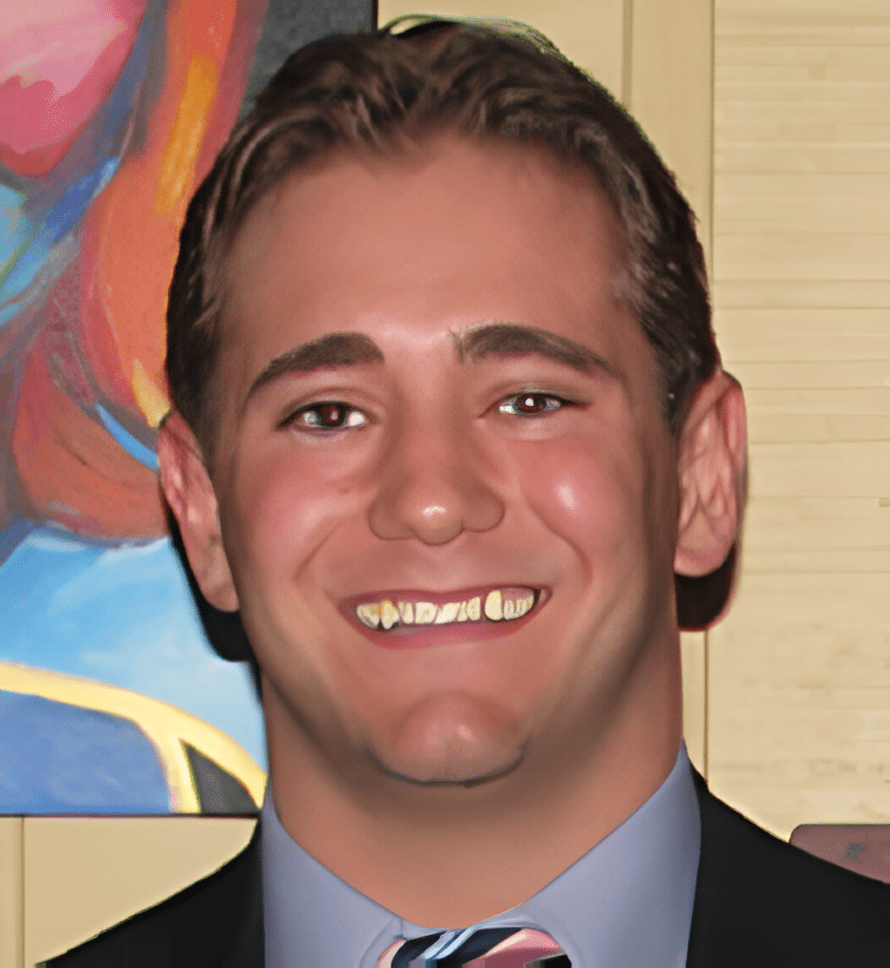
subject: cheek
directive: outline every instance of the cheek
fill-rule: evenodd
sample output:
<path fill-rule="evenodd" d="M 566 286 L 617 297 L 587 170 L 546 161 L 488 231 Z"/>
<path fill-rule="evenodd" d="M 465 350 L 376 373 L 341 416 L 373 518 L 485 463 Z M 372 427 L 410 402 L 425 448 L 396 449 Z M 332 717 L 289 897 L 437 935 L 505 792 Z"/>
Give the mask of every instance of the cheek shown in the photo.
<path fill-rule="evenodd" d="M 583 558 L 615 556 L 617 547 L 626 543 L 631 536 L 627 531 L 634 518 L 638 518 L 641 505 L 638 488 L 634 486 L 630 475 L 612 464 L 596 458 L 594 452 L 576 446 L 555 448 L 546 461 L 538 458 L 524 475 L 523 488 L 527 504 L 551 532 L 559 536 Z M 534 472 L 535 468 L 546 467 L 546 473 Z"/>
<path fill-rule="evenodd" d="M 255 584 L 261 575 L 266 588 L 288 584 L 296 578 L 329 536 L 351 512 L 356 490 L 339 474 L 315 467 L 310 462 L 275 461 L 257 463 L 240 471 L 235 477 L 232 506 L 237 510 L 223 521 L 230 559 L 234 558 L 241 580 Z"/>

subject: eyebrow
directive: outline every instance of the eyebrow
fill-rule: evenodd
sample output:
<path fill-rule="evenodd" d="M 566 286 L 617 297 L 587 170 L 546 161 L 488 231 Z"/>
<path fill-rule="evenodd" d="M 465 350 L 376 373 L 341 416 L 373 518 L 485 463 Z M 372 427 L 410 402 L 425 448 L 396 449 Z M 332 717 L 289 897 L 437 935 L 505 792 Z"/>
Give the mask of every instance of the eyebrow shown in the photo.
<path fill-rule="evenodd" d="M 458 357 L 461 361 L 480 362 L 486 357 L 494 355 L 527 355 L 534 354 L 548 358 L 586 374 L 601 370 L 623 381 L 623 374 L 613 365 L 583 345 L 567 337 L 536 327 L 505 321 L 496 321 L 463 332 L 455 337 Z"/>
<path fill-rule="evenodd" d="M 492 355 L 540 355 L 586 374 L 601 370 L 623 381 L 623 374 L 607 361 L 577 341 L 542 328 L 506 321 L 498 321 L 484 324 L 454 335 L 456 351 L 460 362 L 477 363 Z M 253 381 L 246 395 L 245 404 L 259 389 L 285 374 L 306 373 L 325 368 L 385 362 L 384 355 L 375 342 L 365 334 L 356 332 L 333 332 L 288 350 L 271 360 Z"/>
<path fill-rule="evenodd" d="M 246 396 L 247 401 L 263 386 L 285 374 L 292 373 L 307 373 L 318 369 L 372 363 L 383 363 L 383 354 L 371 338 L 361 333 L 351 332 L 334 332 L 322 336 L 289 350 L 274 358 L 253 381 Z"/>

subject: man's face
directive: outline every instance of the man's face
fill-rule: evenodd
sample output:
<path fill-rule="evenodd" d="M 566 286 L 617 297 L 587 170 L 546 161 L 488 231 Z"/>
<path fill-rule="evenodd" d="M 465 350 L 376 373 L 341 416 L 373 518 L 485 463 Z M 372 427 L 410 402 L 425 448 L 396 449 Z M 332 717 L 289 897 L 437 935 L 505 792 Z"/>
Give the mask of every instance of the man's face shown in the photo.
<path fill-rule="evenodd" d="M 323 764 L 348 782 L 395 776 L 421 782 L 465 782 L 521 770 L 528 764 L 551 770 L 595 753 L 616 727 L 677 691 L 672 566 L 678 505 L 675 443 L 661 415 L 650 351 L 636 321 L 612 293 L 621 263 L 620 234 L 614 213 L 589 178 L 530 148 L 443 138 L 405 155 L 337 159 L 292 178 L 250 214 L 228 262 L 219 386 L 225 395 L 212 479 L 232 589 L 213 592 L 216 605 L 239 608 L 261 668 L 272 765 L 294 755 Z"/>

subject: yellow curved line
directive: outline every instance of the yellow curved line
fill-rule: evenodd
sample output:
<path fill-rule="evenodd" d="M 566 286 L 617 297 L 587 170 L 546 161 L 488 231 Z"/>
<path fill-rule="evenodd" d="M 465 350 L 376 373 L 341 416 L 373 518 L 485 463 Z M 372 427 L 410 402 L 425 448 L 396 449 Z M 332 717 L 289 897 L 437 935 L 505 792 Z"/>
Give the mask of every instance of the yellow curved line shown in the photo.
<path fill-rule="evenodd" d="M 0 689 L 37 696 L 123 717 L 133 721 L 148 737 L 157 751 L 171 789 L 172 809 L 178 813 L 200 813 L 201 809 L 188 761 L 180 741 L 185 741 L 239 779 L 257 805 L 261 805 L 266 779 L 265 773 L 243 747 L 220 729 L 176 706 L 133 691 L 82 677 L 0 660 Z"/>

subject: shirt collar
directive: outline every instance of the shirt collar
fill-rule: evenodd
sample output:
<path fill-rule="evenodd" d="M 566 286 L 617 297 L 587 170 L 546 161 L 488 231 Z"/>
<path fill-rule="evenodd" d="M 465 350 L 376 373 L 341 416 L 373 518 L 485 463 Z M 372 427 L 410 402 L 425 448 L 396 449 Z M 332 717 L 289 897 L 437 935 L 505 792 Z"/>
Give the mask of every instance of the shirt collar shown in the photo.
<path fill-rule="evenodd" d="M 682 744 L 674 767 L 662 785 L 634 814 L 536 895 L 511 910 L 480 923 L 479 927 L 535 927 L 553 936 L 568 954 L 573 968 L 682 968 L 686 962 L 700 847 L 700 826 L 697 802 L 686 747 Z M 352 887 L 317 862 L 286 833 L 276 815 L 269 784 L 262 810 L 262 850 L 267 968 L 286 968 L 307 963 L 319 968 L 375 968 L 379 954 L 397 938 L 415 938 L 441 929 L 407 923 Z"/>

